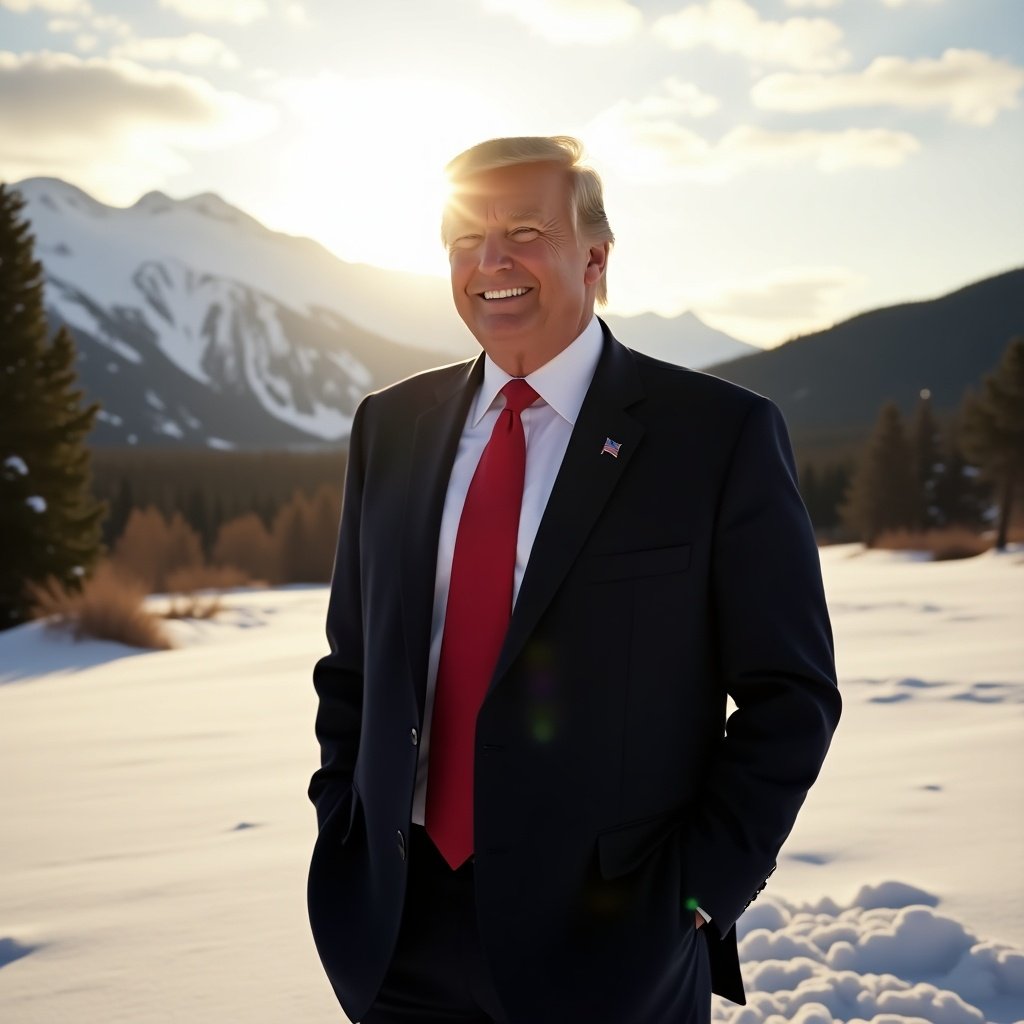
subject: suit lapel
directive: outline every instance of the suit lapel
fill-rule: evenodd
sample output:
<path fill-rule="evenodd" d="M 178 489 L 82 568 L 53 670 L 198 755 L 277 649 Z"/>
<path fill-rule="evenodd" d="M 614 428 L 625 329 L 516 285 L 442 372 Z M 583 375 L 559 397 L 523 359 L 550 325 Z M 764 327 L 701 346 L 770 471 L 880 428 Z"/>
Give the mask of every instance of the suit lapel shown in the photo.
<path fill-rule="evenodd" d="M 483 371 L 483 356 L 464 366 L 455 378 L 438 387 L 436 394 L 437 402 L 418 417 L 412 444 L 411 461 L 403 517 L 401 560 L 401 600 L 406 650 L 411 678 L 415 687 L 421 718 L 424 707 L 435 579 L 438 538 L 448 483 L 462 430 L 471 401 L 479 386 Z"/>
<path fill-rule="evenodd" d="M 606 503 L 625 472 L 643 436 L 644 426 L 626 410 L 645 395 L 632 355 L 613 338 L 605 326 L 604 347 L 590 387 L 579 414 L 534 542 L 507 634 L 492 681 L 494 686 L 517 656 L 578 555 Z M 622 444 L 617 457 L 601 452 L 606 438 Z"/>

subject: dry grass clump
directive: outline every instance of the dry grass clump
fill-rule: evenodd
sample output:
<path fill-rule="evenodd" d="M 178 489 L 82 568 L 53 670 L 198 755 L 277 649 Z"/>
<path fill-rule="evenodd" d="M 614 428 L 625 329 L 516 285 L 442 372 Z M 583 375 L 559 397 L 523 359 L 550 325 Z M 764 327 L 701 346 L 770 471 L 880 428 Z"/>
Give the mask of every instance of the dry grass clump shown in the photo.
<path fill-rule="evenodd" d="M 211 619 L 216 617 L 223 608 L 221 594 L 216 592 L 198 593 L 177 593 L 170 595 L 168 605 L 163 617 L 170 620 L 183 619 Z"/>
<path fill-rule="evenodd" d="M 990 549 L 993 544 L 990 539 L 980 535 L 966 527 L 952 526 L 944 528 L 922 531 L 899 530 L 882 532 L 872 545 L 876 549 L 902 551 L 925 551 L 930 553 L 933 561 L 942 561 L 975 557 Z"/>
<path fill-rule="evenodd" d="M 166 576 L 166 585 L 170 596 L 168 610 L 163 614 L 166 619 L 212 619 L 223 609 L 221 590 L 247 585 L 250 581 L 246 573 L 231 566 L 209 566 L 201 565 L 185 567 L 171 572 Z"/>
<path fill-rule="evenodd" d="M 49 579 L 43 584 L 29 584 L 33 618 L 48 618 L 53 625 L 67 627 L 76 639 L 88 637 L 113 641 L 134 647 L 157 650 L 170 649 L 172 644 L 160 618 L 145 608 L 146 589 L 138 581 L 124 576 L 108 563 L 102 563 L 79 591 L 67 589 L 55 580 Z"/>

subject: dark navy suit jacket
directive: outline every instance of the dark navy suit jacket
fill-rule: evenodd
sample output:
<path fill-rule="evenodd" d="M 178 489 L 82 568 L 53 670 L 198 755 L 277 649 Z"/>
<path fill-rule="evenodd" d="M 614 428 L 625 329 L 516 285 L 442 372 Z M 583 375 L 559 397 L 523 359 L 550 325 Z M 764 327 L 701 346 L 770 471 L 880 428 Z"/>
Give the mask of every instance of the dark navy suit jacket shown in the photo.
<path fill-rule="evenodd" d="M 603 350 L 538 531 L 497 668 L 477 722 L 474 792 L 476 891 L 481 938 L 499 993 L 512 1013 L 540 1024 L 576 1019 L 624 1022 L 671 970 L 672 957 L 692 936 L 694 903 L 713 916 L 705 935 L 715 992 L 743 1001 L 733 924 L 765 882 L 826 752 L 841 710 L 816 544 L 801 501 L 783 417 L 767 399 L 710 376 L 657 361 L 621 346 L 606 329 Z M 426 681 L 438 531 L 455 448 L 483 369 L 481 359 L 420 374 L 365 399 L 352 430 L 339 546 L 328 615 L 329 654 L 315 668 L 322 764 L 309 785 L 320 825 L 309 876 L 309 914 L 319 953 L 344 1010 L 356 1020 L 370 1007 L 390 961 L 404 905 L 407 848 Z M 622 444 L 617 458 L 601 451 L 607 437 Z M 726 696 L 737 705 L 726 725 Z"/>

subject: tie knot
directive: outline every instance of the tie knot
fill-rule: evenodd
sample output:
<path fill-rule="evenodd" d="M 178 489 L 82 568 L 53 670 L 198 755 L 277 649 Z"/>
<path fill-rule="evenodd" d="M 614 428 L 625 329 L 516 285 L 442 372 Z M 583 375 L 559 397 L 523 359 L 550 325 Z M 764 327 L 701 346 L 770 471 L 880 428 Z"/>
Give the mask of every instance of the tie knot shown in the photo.
<path fill-rule="evenodd" d="M 506 401 L 506 408 L 518 415 L 539 397 L 536 391 L 522 378 L 513 378 L 501 389 Z"/>

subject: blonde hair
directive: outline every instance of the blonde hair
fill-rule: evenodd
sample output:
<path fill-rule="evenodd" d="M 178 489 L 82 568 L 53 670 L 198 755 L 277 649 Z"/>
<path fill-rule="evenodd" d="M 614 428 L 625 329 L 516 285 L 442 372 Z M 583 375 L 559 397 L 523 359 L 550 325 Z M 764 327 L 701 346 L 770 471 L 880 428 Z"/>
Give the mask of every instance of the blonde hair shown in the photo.
<path fill-rule="evenodd" d="M 602 182 L 597 172 L 582 162 L 584 154 L 583 144 L 574 137 L 558 135 L 547 137 L 515 137 L 491 139 L 477 144 L 461 153 L 447 164 L 445 170 L 453 189 L 476 174 L 504 167 L 537 162 L 554 162 L 563 165 L 570 175 L 570 204 L 575 230 L 590 239 L 614 244 L 614 237 L 604 207 Z M 607 300 L 607 276 L 606 271 L 597 282 L 596 301 L 603 306 Z M 447 207 L 442 220 L 442 240 L 447 244 L 446 229 Z"/>

